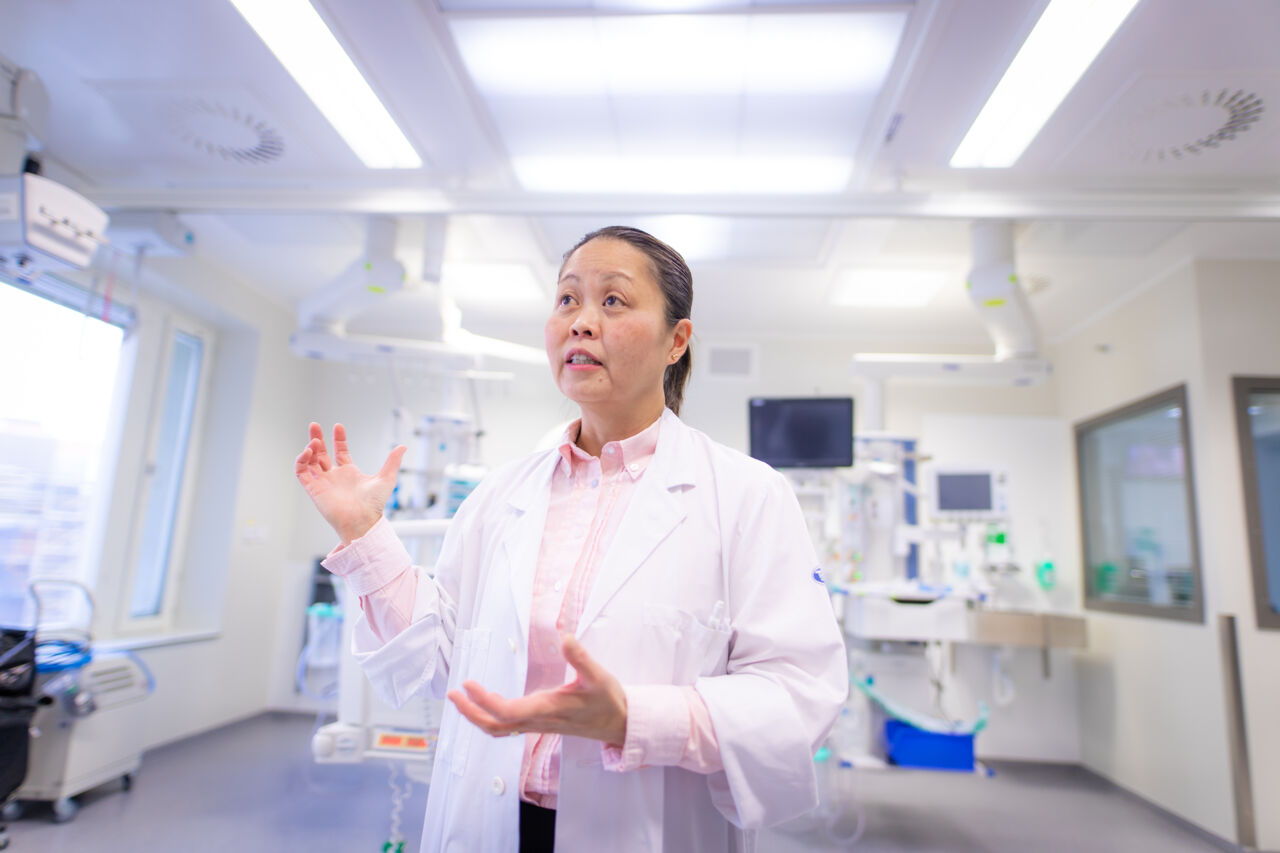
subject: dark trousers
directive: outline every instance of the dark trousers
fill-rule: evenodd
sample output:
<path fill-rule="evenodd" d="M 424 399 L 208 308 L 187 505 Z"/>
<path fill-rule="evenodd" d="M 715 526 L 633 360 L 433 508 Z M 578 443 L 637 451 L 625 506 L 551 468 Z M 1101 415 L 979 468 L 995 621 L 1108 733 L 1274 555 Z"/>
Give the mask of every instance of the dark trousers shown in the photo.
<path fill-rule="evenodd" d="M 553 853 L 555 833 L 555 810 L 543 808 L 526 802 L 520 801 L 520 853 Z"/>

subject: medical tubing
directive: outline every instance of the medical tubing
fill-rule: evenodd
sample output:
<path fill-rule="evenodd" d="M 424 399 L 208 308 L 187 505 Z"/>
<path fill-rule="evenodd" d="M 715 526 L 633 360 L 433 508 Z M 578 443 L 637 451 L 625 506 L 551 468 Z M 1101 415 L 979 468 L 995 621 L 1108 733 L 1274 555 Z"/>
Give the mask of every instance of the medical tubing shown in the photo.
<path fill-rule="evenodd" d="M 401 829 L 402 814 L 405 801 L 412 793 L 413 781 L 406 776 L 403 790 L 397 783 L 402 768 L 400 762 L 392 761 L 390 767 L 389 786 L 392 792 L 392 804 L 390 824 L 389 840 L 383 844 L 383 851 L 395 851 L 395 853 L 402 853 L 405 841 Z"/>

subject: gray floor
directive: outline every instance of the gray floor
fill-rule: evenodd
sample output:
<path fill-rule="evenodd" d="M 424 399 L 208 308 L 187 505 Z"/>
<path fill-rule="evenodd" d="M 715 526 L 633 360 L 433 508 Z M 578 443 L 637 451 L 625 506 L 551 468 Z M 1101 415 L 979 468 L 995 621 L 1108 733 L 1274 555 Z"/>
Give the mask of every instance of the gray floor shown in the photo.
<path fill-rule="evenodd" d="M 314 721 L 305 717 L 270 714 L 148 753 L 131 792 L 112 785 L 80 797 L 82 808 L 72 823 L 53 824 L 48 807 L 34 807 L 10 828 L 11 850 L 47 853 L 119 853 L 147 850 L 196 853 L 308 851 L 379 852 L 388 836 L 391 815 L 389 774 L 385 766 L 314 766 L 307 745 Z M 1208 853 L 1222 849 L 1080 769 L 1013 764 L 998 766 L 993 778 L 914 771 L 865 771 L 850 778 L 866 827 L 857 845 L 832 842 L 825 826 L 811 817 L 766 834 L 761 840 L 760 853 L 807 853 L 854 849 L 868 853 L 927 851 L 942 853 L 1013 853 L 1065 851 Z M 425 802 L 425 786 L 418 785 L 402 817 L 407 852 L 416 853 Z M 857 829 L 857 815 L 851 812 L 831 820 L 835 832 L 847 839 Z"/>

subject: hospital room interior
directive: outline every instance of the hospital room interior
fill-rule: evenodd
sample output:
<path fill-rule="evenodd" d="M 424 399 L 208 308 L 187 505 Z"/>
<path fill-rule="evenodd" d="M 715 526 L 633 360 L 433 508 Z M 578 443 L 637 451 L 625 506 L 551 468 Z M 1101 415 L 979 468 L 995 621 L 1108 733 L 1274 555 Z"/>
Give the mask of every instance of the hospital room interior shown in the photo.
<path fill-rule="evenodd" d="M 457 512 L 495 470 L 562 444 L 580 410 L 553 379 L 550 317 L 567 253 L 596 228 L 636 227 L 676 249 L 693 273 L 692 370 L 679 421 L 781 475 L 793 491 L 817 566 L 848 656 L 848 696 L 812 753 L 811 799 L 780 822 L 740 833 L 758 852 L 1280 851 L 1280 4 L 1269 0 L 564 0 L 0 0 L 0 846 L 22 851 L 428 851 L 427 795 L 451 770 L 433 766 L 448 700 L 425 689 L 397 708 L 370 685 L 351 649 L 363 599 L 320 563 L 340 544 L 294 472 L 311 424 L 345 426 L 352 463 L 368 474 L 405 446 L 382 514 L 427 579 Z"/>

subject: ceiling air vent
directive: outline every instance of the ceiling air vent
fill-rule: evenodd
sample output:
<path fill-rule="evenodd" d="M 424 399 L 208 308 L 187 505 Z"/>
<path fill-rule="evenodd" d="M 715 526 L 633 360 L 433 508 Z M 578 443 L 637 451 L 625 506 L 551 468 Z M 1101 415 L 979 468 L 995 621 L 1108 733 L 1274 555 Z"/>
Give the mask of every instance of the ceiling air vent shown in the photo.
<path fill-rule="evenodd" d="M 1142 126 L 1145 137 L 1156 127 L 1164 127 L 1173 139 L 1167 144 L 1143 145 L 1141 159 L 1145 162 L 1174 161 L 1200 155 L 1235 139 L 1259 121 L 1264 111 L 1264 102 L 1258 94 L 1241 89 L 1201 90 L 1198 95 L 1189 93 L 1165 100 L 1138 116 L 1134 124 Z"/>
<path fill-rule="evenodd" d="M 269 163 L 280 158 L 284 152 L 284 143 L 279 133 L 265 121 L 246 111 L 202 98 L 177 101 L 169 108 L 167 117 L 171 133 L 183 143 L 208 154 L 228 162 L 252 165 Z"/>
<path fill-rule="evenodd" d="M 706 348 L 706 375 L 712 378 L 731 379 L 753 379 L 757 377 L 758 354 L 756 347 L 745 345 L 713 345 Z"/>

